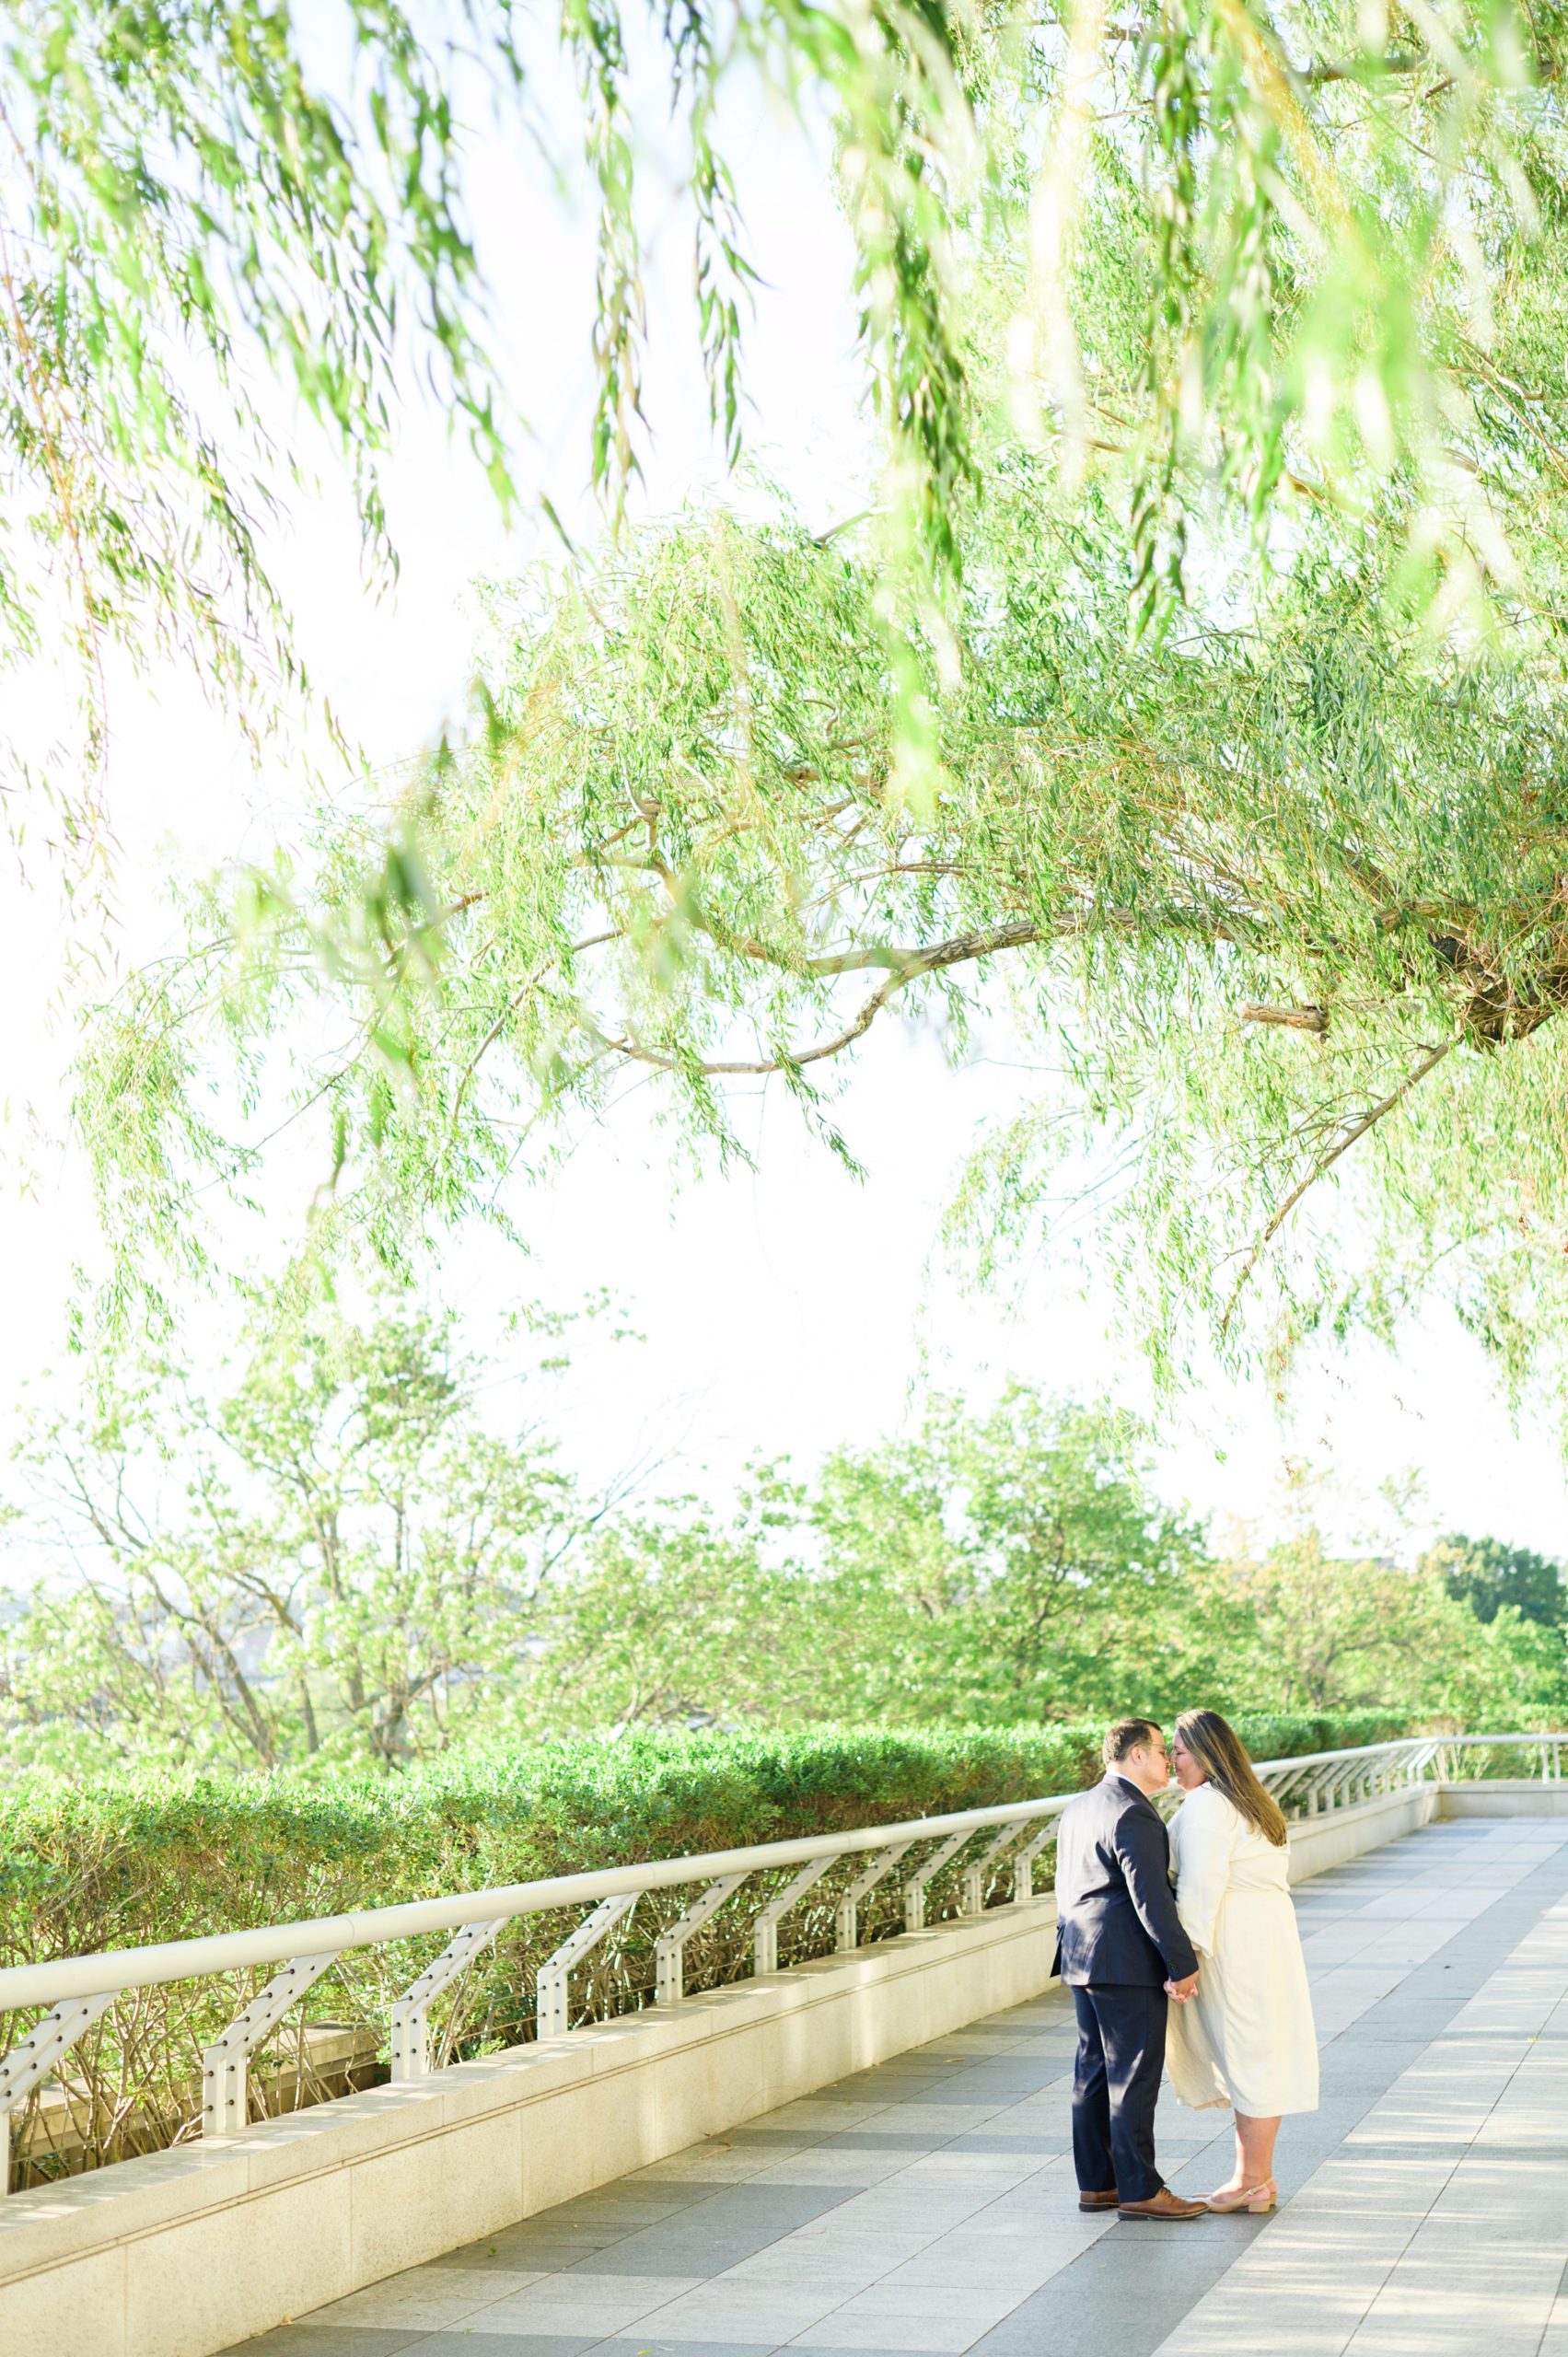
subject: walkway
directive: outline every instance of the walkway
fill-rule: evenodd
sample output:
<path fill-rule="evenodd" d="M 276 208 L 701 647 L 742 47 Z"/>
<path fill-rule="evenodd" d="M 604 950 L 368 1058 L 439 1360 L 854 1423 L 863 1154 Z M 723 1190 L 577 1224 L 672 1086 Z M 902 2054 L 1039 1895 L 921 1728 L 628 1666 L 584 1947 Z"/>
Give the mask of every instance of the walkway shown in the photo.
<path fill-rule="evenodd" d="M 1072 2016 L 1059 1993 L 986 2021 L 244 2345 L 255 2357 L 759 2357 L 784 2350 L 873 2357 L 973 2351 L 975 2357 L 1568 2357 L 1568 1825 L 1517 1820 L 1434 1827 L 1305 1886 L 1298 1897 L 1324 2049 L 1323 2108 L 1282 2137 L 1280 2212 L 1164 2229 L 1078 2216 L 1068 2148 Z M 1177 2185 L 1199 2192 L 1225 2174 L 1228 2136 L 1165 2098 L 1161 2154 Z"/>

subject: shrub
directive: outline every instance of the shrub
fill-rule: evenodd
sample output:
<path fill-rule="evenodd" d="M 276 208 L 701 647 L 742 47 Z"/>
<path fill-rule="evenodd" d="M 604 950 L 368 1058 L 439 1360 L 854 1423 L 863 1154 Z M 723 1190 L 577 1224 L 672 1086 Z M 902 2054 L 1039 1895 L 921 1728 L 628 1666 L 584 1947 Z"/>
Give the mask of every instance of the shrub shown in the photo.
<path fill-rule="evenodd" d="M 174 1774 L 0 1795 L 0 1961 L 6 1965 L 302 1919 L 568 1873 L 996 1805 L 1072 1790 L 1099 1774 L 1099 1727 L 819 1729 L 774 1735 L 648 1732 L 449 1759 L 405 1777 L 208 1781 Z M 126 2148 L 128 2119 L 152 2122 L 142 2141 L 174 2142 L 195 2132 L 199 2054 L 267 1976 L 255 1972 L 127 1996 L 75 2051 L 70 2067 L 83 2092 L 82 2130 L 88 2162 Z M 519 1921 L 466 1976 L 438 2028 L 439 2053 L 475 2053 L 529 2035 L 536 1973 L 574 1919 L 558 1912 Z M 387 2023 L 392 2002 L 442 1945 L 440 1936 L 349 1954 L 310 1993 L 312 2020 Z M 635 2007 L 652 1993 L 654 1940 L 691 1895 L 653 1894 L 573 1983 L 585 2017 Z M 1402 1733 L 1400 1722 L 1363 1713 L 1353 1719 L 1267 1717 L 1237 1721 L 1257 1757 L 1277 1757 Z M 736 1979 L 749 1970 L 750 1919 L 769 1889 L 761 1876 L 691 1944 L 691 1986 Z M 833 1903 L 844 1871 L 833 1869 L 788 1923 L 790 1956 L 821 1952 L 831 1944 Z M 865 1909 L 865 1935 L 882 1936 L 901 1922 L 896 1880 Z M 956 1905 L 959 1860 L 930 1887 L 931 1920 Z M 24 2016 L 0 2018 L 0 2052 L 24 2029 Z"/>

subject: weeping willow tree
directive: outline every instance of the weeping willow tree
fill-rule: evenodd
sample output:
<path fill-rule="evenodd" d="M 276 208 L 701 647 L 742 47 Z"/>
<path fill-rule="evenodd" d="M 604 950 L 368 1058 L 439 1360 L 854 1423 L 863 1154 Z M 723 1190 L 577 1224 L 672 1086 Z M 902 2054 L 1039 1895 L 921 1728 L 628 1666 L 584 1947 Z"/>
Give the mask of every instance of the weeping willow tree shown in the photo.
<path fill-rule="evenodd" d="M 1124 20 L 1086 4 L 969 27 L 959 96 L 981 155 L 966 191 L 906 147 L 913 179 L 942 200 L 924 247 L 900 215 L 865 283 L 872 307 L 913 273 L 951 335 L 948 371 L 889 330 L 893 467 L 876 517 L 836 532 L 703 511 L 640 529 L 498 608 L 482 726 L 424 767 L 398 806 L 325 824 L 318 842 L 240 885 L 240 956 L 220 896 L 192 947 L 102 1009 L 81 1070 L 80 1114 L 122 1233 L 190 1251 L 189 1190 L 215 1165 L 239 1177 L 257 1147 L 201 1093 L 220 1060 L 253 1096 L 283 1040 L 300 1042 L 299 1117 L 323 1121 L 334 1183 L 321 1226 L 395 1257 L 422 1225 L 492 1204 L 563 1114 L 645 1071 L 696 1134 L 731 1151 L 730 1085 L 774 1074 L 833 1147 L 836 1079 L 896 1021 L 940 1018 L 957 1048 L 989 1004 L 1041 1038 L 1055 1078 L 977 1157 L 954 1218 L 983 1263 L 1045 1213 L 1086 1148 L 1107 1189 L 1096 1222 L 1133 1323 L 1168 1376 L 1200 1336 L 1238 1355 L 1358 1317 L 1384 1329 L 1440 1288 L 1522 1381 L 1551 1361 L 1568 1308 L 1568 732 L 1564 726 L 1568 257 L 1561 16 L 1547 11 L 1163 6 Z M 321 1001 L 353 1009 L 353 1039 L 318 1055 Z M 900 32 L 923 62 L 953 27 L 921 17 Z"/>

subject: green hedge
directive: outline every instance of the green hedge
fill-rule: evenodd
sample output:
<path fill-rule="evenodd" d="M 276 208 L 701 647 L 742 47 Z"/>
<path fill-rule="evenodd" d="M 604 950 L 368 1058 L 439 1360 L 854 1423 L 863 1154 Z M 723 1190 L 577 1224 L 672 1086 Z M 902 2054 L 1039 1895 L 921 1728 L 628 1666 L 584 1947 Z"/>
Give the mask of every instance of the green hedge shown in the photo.
<path fill-rule="evenodd" d="M 404 1778 L 230 1782 L 147 1778 L 0 1796 L 0 1961 L 8 1964 L 288 1921 L 564 1873 L 980 1807 L 1073 1790 L 1098 1774 L 1099 1728 L 816 1729 L 782 1736 L 645 1733 L 452 1760 Z M 109 2010 L 72 2054 L 87 2151 L 55 2145 L 35 2095 L 16 2124 L 28 2182 L 192 2134 L 199 2108 L 199 2055 L 267 1977 L 259 1971 L 132 1994 Z M 462 1978 L 436 2025 L 437 2059 L 491 2051 L 530 2036 L 538 1968 L 578 1917 L 576 1910 L 519 1920 Z M 348 1954 L 313 1988 L 306 2009 L 315 2022 L 371 2025 L 384 2038 L 392 2003 L 443 1944 L 440 1935 Z M 573 1977 L 578 2018 L 603 2017 L 648 2001 L 656 1936 L 691 1894 L 651 1893 Z M 691 1941 L 686 1959 L 690 1987 L 717 1986 L 749 1972 L 751 1920 L 781 1876 L 759 1875 Z M 1259 1758 L 1335 1747 L 1402 1731 L 1396 1721 L 1362 1718 L 1238 1721 Z M 831 1868 L 788 1921 L 785 1962 L 831 1947 L 834 1903 L 852 1863 Z M 257 2084 L 294 2080 L 299 2100 L 340 2090 L 313 2079 L 296 2017 L 256 2059 Z M 901 1926 L 896 1878 L 862 1910 L 863 1937 L 877 1938 Z M 958 1906 L 961 1856 L 928 1887 L 929 1921 Z M 32 2016 L 0 2016 L 0 2053 L 23 2034 Z"/>
<path fill-rule="evenodd" d="M 343 1777 L 324 1782 L 148 1778 L 0 1796 L 0 1957 L 6 1963 L 169 1939 L 656 1857 L 716 1850 L 1074 1790 L 1099 1774 L 1098 1727 L 820 1730 L 776 1735 L 646 1732 L 455 1759 L 401 1778 Z M 1237 1721 L 1256 1757 L 1275 1757 L 1387 1738 L 1410 1722 L 1364 1713 L 1339 1717 L 1259 1717 Z"/>

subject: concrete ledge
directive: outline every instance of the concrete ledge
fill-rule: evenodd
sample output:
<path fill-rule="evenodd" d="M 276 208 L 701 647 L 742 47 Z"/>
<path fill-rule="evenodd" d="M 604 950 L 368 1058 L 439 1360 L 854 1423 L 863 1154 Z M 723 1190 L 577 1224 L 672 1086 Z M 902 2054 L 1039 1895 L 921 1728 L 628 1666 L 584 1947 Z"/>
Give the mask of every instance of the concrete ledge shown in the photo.
<path fill-rule="evenodd" d="M 1499 1779 L 1475 1782 L 1446 1783 L 1436 1786 L 1439 1816 L 1445 1819 L 1521 1817 L 1555 1819 L 1568 1817 L 1568 1782 L 1555 1783 L 1536 1781 Z"/>
<path fill-rule="evenodd" d="M 1433 1822 L 1438 1812 L 1438 1787 L 1428 1784 L 1400 1787 L 1369 1800 L 1293 1823 L 1290 1828 L 1290 1881 L 1295 1884 L 1342 1864 L 1371 1850 Z"/>
<path fill-rule="evenodd" d="M 0 2351 L 12 2357 L 203 2357 L 688 2147 L 698 2141 L 1044 1991 L 1053 1957 L 1054 1900 L 1040 1898 L 695 1996 L 677 2008 L 651 2011 L 261 2122 L 238 2138 L 188 2145 L 0 2200 Z M 1291 1880 L 1325 1871 L 1431 1820 L 1438 1799 L 1434 1786 L 1402 1791 L 1291 1827 Z"/>

